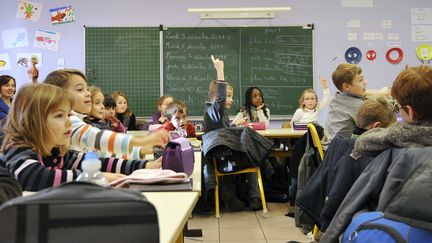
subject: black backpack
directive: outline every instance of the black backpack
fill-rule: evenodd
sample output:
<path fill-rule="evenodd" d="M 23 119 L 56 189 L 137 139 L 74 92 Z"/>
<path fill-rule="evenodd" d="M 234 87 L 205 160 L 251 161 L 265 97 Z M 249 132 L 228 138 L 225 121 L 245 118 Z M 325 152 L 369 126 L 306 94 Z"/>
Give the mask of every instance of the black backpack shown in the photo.
<path fill-rule="evenodd" d="M 121 242 L 125 243 L 140 242 L 159 242 L 159 231 L 157 214 L 154 206 L 140 193 L 132 190 L 105 188 L 94 184 L 82 182 L 73 182 L 63 184 L 55 188 L 49 188 L 32 195 L 9 200 L 0 207 L 0 243 L 25 243 L 38 242 L 43 243 L 47 242 L 58 243 L 89 242 L 96 243 L 100 242 L 107 243 L 114 243 Z"/>

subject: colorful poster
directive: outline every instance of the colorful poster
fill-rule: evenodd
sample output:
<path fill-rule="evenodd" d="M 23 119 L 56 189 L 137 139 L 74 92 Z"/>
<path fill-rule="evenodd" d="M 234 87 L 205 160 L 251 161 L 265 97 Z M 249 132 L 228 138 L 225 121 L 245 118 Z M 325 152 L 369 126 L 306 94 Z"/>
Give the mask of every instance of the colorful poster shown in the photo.
<path fill-rule="evenodd" d="M 50 9 L 51 24 L 55 25 L 56 24 L 60 24 L 67 23 L 75 21 L 74 11 L 73 10 L 72 6 L 64 6 L 66 7 L 61 7 L 53 9 Z"/>
<path fill-rule="evenodd" d="M 33 2 L 25 1 L 21 0 L 18 4 L 18 8 L 16 17 L 18 18 L 22 18 L 27 20 L 31 20 L 35 22 L 38 22 L 41 14 L 42 8 L 42 4 Z"/>
<path fill-rule="evenodd" d="M 15 48 L 20 47 L 28 46 L 29 45 L 27 33 L 27 29 L 25 28 L 16 28 L 18 29 L 14 29 L 6 30 L 2 31 L 3 45 L 5 49 Z"/>
<path fill-rule="evenodd" d="M 34 43 L 34 47 L 39 48 L 46 49 L 54 51 L 57 51 L 60 39 L 61 33 L 59 32 L 48 31 L 44 30 L 38 29 L 35 36 Z"/>
<path fill-rule="evenodd" d="M 9 56 L 6 52 L 5 54 L 0 54 L 0 71 L 2 71 L 11 69 L 11 66 Z"/>
<path fill-rule="evenodd" d="M 37 66 L 40 67 L 42 66 L 42 53 L 17 53 L 17 66 L 20 67 L 25 67 L 27 68 L 31 66 L 31 60 L 32 56 L 36 56 L 38 60 L 38 62 Z"/>

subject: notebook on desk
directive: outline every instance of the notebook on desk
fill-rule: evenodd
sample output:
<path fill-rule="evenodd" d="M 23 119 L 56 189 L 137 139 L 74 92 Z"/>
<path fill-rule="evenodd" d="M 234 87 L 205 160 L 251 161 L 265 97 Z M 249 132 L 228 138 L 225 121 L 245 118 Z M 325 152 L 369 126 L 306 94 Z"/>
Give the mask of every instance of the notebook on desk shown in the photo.
<path fill-rule="evenodd" d="M 143 192 L 148 192 L 169 191 L 192 191 L 193 181 L 192 183 L 192 178 L 189 178 L 184 181 L 179 183 L 167 184 L 146 184 L 134 182 L 129 183 L 129 189 L 142 191 Z"/>
<path fill-rule="evenodd" d="M 309 123 L 305 123 L 295 122 L 293 124 L 293 129 L 296 130 L 307 130 L 307 124 Z"/>

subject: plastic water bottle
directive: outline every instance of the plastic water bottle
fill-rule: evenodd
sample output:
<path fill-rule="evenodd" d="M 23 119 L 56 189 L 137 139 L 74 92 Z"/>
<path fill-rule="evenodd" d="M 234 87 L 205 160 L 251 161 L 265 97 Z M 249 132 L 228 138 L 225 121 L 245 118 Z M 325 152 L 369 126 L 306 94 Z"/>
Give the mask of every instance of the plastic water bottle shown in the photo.
<path fill-rule="evenodd" d="M 82 167 L 82 173 L 77 177 L 77 181 L 81 181 L 90 182 L 100 185 L 100 186 L 109 187 L 110 185 L 108 181 L 101 171 L 100 172 L 101 166 L 101 162 L 98 157 L 97 153 L 93 152 L 87 152 L 85 155 L 84 159 L 82 162 L 81 169 Z"/>

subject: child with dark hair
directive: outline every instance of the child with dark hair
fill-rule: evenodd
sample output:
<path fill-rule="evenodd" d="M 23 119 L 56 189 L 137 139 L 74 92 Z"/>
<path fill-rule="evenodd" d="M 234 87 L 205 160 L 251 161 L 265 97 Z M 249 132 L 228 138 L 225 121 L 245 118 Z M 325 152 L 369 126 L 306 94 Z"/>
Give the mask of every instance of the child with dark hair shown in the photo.
<path fill-rule="evenodd" d="M 0 78 L 0 120 L 5 119 L 9 112 L 9 108 L 11 104 L 13 95 L 15 94 L 16 88 L 16 82 L 14 78 L 8 75 L 1 75 Z"/>
<path fill-rule="evenodd" d="M 264 100 L 263 94 L 259 87 L 249 87 L 245 93 L 245 101 L 243 106 L 241 107 L 239 112 L 234 119 L 234 121 L 238 121 L 239 119 L 246 118 L 245 122 L 264 122 L 267 129 L 270 119 L 270 110 L 266 106 Z"/>
<path fill-rule="evenodd" d="M 111 96 L 105 95 L 104 100 L 104 105 L 105 109 L 104 120 L 107 125 L 108 125 L 110 130 L 121 133 L 125 133 L 127 131 L 126 130 L 122 123 L 116 118 L 116 114 L 115 110 L 116 106 L 116 102 L 115 101 Z"/>

